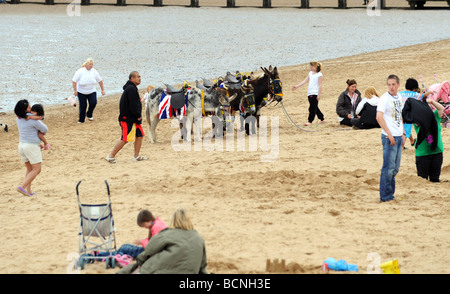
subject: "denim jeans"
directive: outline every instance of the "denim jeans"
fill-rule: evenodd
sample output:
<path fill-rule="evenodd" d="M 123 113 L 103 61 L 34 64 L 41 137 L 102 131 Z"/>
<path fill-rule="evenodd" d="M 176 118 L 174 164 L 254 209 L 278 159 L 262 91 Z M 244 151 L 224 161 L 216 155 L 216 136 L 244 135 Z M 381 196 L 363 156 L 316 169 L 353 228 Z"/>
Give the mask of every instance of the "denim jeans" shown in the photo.
<path fill-rule="evenodd" d="M 399 171 L 401 159 L 402 145 L 403 140 L 401 136 L 394 137 L 395 141 L 395 145 L 391 146 L 388 137 L 382 134 L 381 138 L 383 147 L 383 165 L 381 170 L 380 183 L 380 201 L 382 202 L 392 200 L 394 199 L 395 187 L 395 176 Z"/>
<path fill-rule="evenodd" d="M 89 118 L 93 116 L 93 112 L 97 104 L 97 94 L 98 93 L 94 92 L 92 93 L 87 95 L 80 93 L 78 93 L 79 108 L 79 122 L 84 122 L 87 115 L 88 119 Z M 88 101 L 89 103 L 89 108 L 88 105 Z M 86 111 L 87 108 L 87 113 Z"/>

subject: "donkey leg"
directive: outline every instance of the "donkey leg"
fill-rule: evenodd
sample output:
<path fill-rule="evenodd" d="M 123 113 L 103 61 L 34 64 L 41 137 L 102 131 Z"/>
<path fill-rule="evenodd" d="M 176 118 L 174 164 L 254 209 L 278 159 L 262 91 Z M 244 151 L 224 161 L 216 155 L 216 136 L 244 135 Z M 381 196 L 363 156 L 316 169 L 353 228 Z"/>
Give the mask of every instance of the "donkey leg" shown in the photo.
<path fill-rule="evenodd" d="M 245 119 L 243 115 L 241 114 L 239 115 L 240 123 L 240 130 L 241 132 L 244 131 L 244 125 Z"/>
<path fill-rule="evenodd" d="M 194 118 L 194 132 L 195 132 L 194 136 L 194 140 L 199 142 L 202 141 L 201 126 L 202 121 L 202 117 L 200 116 L 201 117 Z"/>
<path fill-rule="evenodd" d="M 156 127 L 159 121 L 159 120 L 156 114 L 150 121 L 151 121 L 150 130 L 150 137 L 149 135 L 150 143 L 152 144 L 157 143 L 156 136 Z"/>

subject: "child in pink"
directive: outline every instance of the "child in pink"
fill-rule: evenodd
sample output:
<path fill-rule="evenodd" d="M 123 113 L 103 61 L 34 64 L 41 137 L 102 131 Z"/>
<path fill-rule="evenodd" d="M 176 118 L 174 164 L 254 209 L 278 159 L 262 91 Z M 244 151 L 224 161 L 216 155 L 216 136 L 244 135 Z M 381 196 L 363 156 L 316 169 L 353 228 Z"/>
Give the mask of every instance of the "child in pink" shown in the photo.
<path fill-rule="evenodd" d="M 150 211 L 146 210 L 141 210 L 138 215 L 137 220 L 137 224 L 141 227 L 146 228 L 150 231 L 148 237 L 141 240 L 137 240 L 134 244 L 140 244 L 144 248 L 145 248 L 152 236 L 156 235 L 157 234 L 161 231 L 167 228 L 167 224 L 158 217 L 155 218 Z"/>

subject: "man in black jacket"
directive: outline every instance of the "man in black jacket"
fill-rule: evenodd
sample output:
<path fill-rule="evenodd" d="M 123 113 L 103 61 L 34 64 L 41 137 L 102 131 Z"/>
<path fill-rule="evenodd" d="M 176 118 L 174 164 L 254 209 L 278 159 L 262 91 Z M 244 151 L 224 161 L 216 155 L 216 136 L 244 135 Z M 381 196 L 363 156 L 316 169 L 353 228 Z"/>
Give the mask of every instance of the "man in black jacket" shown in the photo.
<path fill-rule="evenodd" d="M 117 142 L 112 151 L 105 159 L 111 163 L 116 163 L 115 156 L 128 142 L 134 142 L 134 154 L 133 161 L 140 161 L 148 159 L 140 154 L 139 155 L 144 134 L 142 127 L 142 105 L 137 87 L 141 82 L 141 77 L 138 72 L 134 71 L 129 74 L 129 79 L 123 87 L 124 91 L 120 100 L 120 112 L 118 120 L 122 129 L 122 134 L 121 139 Z"/>

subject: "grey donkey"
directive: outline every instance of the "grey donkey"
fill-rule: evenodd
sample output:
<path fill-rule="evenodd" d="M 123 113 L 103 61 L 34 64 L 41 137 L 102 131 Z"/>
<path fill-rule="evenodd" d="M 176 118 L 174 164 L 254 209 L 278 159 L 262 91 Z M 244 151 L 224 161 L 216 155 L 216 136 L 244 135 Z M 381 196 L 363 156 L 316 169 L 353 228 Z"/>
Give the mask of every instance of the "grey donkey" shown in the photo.
<path fill-rule="evenodd" d="M 183 139 L 189 142 L 193 139 L 191 138 L 192 130 L 192 125 L 195 124 L 195 131 L 194 140 L 202 140 L 199 125 L 204 114 L 212 113 L 215 114 L 213 121 L 213 131 L 215 135 L 223 134 L 222 129 L 218 127 L 225 118 L 227 116 L 229 116 L 229 103 L 238 96 L 236 95 L 229 98 L 213 89 L 205 90 L 194 88 L 189 89 L 184 92 L 189 91 L 186 114 L 180 122 L 180 127 Z M 156 128 L 159 121 L 159 105 L 164 89 L 162 86 L 151 90 L 148 97 L 146 112 L 146 117 L 149 127 L 150 137 L 150 143 L 156 143 Z M 204 96 L 204 101 L 202 104 L 202 96 Z M 214 127 L 214 121 L 216 121 L 216 127 Z"/>

